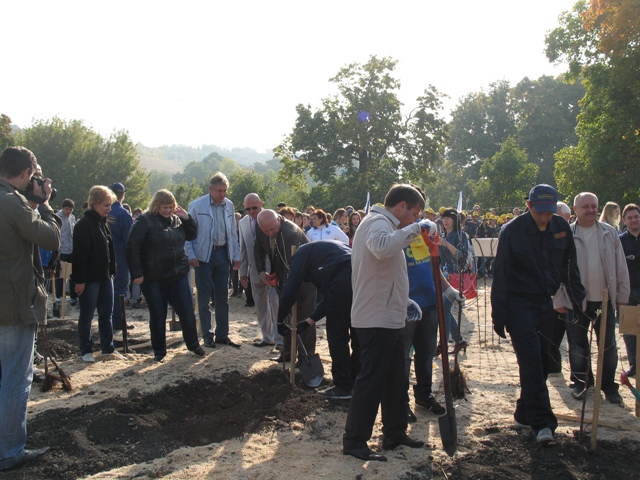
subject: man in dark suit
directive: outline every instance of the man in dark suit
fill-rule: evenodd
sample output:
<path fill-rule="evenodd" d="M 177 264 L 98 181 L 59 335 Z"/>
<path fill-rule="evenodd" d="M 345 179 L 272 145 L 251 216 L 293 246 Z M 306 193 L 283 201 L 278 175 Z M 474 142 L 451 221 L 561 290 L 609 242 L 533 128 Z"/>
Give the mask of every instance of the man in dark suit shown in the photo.
<path fill-rule="evenodd" d="M 298 247 L 308 242 L 306 235 L 296 224 L 286 219 L 272 210 L 266 209 L 258 213 L 254 253 L 256 267 L 263 284 L 275 286 L 280 293 L 283 289 L 289 276 L 291 258 L 293 254 L 292 247 Z M 297 300 L 297 319 L 307 319 L 315 308 L 316 298 L 316 289 L 312 284 L 304 282 L 298 293 Z M 316 330 L 315 325 L 306 330 L 301 336 L 304 345 L 309 355 L 313 355 L 315 351 L 316 337 Z M 283 353 L 275 361 L 288 361 L 290 357 L 290 336 L 285 338 Z M 276 279 L 271 279 L 269 275 L 275 273 Z M 267 268 L 267 261 L 270 261 L 270 272 Z"/>

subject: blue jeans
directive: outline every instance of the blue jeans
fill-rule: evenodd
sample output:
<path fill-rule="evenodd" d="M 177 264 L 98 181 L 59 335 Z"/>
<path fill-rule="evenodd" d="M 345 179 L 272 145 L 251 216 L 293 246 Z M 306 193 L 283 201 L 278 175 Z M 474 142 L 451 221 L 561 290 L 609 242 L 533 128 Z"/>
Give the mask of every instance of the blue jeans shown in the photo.
<path fill-rule="evenodd" d="M 120 293 L 125 295 L 125 299 L 129 297 L 129 272 L 127 264 L 126 254 L 116 253 L 116 273 L 113 279 L 113 296 L 112 319 L 112 324 L 114 329 L 122 329 L 122 317 L 120 309 L 119 297 Z"/>
<path fill-rule="evenodd" d="M 106 279 L 100 282 L 89 282 L 85 283 L 85 288 L 83 292 L 79 297 L 80 314 L 79 315 L 78 325 L 79 343 L 81 355 L 93 352 L 93 343 L 91 333 L 91 325 L 94 314 L 97 307 L 101 350 L 104 354 L 114 352 L 113 335 L 113 330 L 111 318 L 114 298 L 112 279 Z"/>
<path fill-rule="evenodd" d="M 457 339 L 458 331 L 458 324 L 456 320 L 451 311 L 454 304 L 443 294 L 443 306 L 445 318 L 446 336 L 447 339 L 451 339 L 458 343 L 465 341 L 461 333 Z M 441 348 L 445 349 L 446 345 Z"/>
<path fill-rule="evenodd" d="M 569 357 L 571 369 L 571 379 L 576 389 L 583 390 L 588 372 L 590 351 L 589 338 L 590 318 L 595 318 L 597 310 L 601 308 L 602 302 L 595 302 L 587 301 L 587 307 L 584 313 L 575 310 L 572 318 L 568 318 L 566 323 L 569 345 Z M 603 369 L 601 376 L 602 380 L 602 391 L 607 395 L 618 391 L 618 385 L 615 381 L 615 374 L 617 367 L 618 359 L 615 332 L 615 310 L 609 301 L 607 313 L 607 322 L 605 334 L 605 347 Z M 594 324 L 596 336 L 599 340 L 600 318 Z"/>
<path fill-rule="evenodd" d="M 19 461 L 25 453 L 27 414 L 27 404 L 32 382 L 32 370 L 36 324 L 27 325 L 0 325 L 0 468 L 9 468 Z"/>
<path fill-rule="evenodd" d="M 198 290 L 198 308 L 203 340 L 213 340 L 213 335 L 210 308 L 209 304 L 212 297 L 214 305 L 216 326 L 215 335 L 216 339 L 223 340 L 228 339 L 229 329 L 229 307 L 228 303 L 230 266 L 227 249 L 212 250 L 210 261 L 206 262 L 199 261 L 199 266 L 195 268 L 196 285 Z"/>
<path fill-rule="evenodd" d="M 630 370 L 631 368 L 634 372 L 636 369 L 636 335 L 623 334 L 623 338 L 626 348 Z M 631 287 L 629 299 L 628 304 L 630 306 L 636 306 L 640 304 L 640 288 L 636 287 Z"/>
<path fill-rule="evenodd" d="M 155 355 L 166 356 L 166 324 L 168 305 L 170 303 L 178 316 L 182 329 L 182 333 L 188 350 L 193 351 L 199 346 L 195 316 L 192 303 L 191 290 L 186 276 L 183 276 L 173 282 L 169 283 L 146 281 L 142 282 L 142 290 L 146 299 L 150 315 L 149 321 L 152 347 Z"/>
<path fill-rule="evenodd" d="M 415 397 L 426 400 L 432 393 L 432 378 L 433 360 L 435 356 L 437 347 L 438 323 L 437 308 L 434 306 L 425 306 L 420 309 L 422 309 L 422 319 L 418 321 L 407 322 L 403 330 L 405 361 L 405 373 L 406 387 L 404 390 L 408 392 L 409 379 L 411 362 L 411 346 L 413 345 L 415 353 L 414 364 L 417 384 L 413 387 Z"/>

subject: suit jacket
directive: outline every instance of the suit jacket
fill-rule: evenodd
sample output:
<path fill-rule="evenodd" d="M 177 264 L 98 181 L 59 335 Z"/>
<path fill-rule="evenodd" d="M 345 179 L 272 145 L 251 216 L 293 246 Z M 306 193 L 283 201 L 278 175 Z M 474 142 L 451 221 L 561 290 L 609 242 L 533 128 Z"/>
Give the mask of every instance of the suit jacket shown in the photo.
<path fill-rule="evenodd" d="M 276 272 L 278 279 L 279 297 L 289 276 L 289 268 L 292 257 L 291 247 L 305 244 L 309 241 L 305 233 L 294 223 L 279 215 L 281 227 L 276 240 L 276 247 L 272 253 L 270 244 L 271 240 L 256 224 L 256 234 L 254 251 L 257 273 L 264 272 Z M 316 288 L 310 283 L 304 281 L 297 296 L 298 308 L 298 320 L 306 319 L 314 311 L 316 299 Z M 268 267 L 267 261 L 271 262 L 271 271 Z"/>
<path fill-rule="evenodd" d="M 255 246 L 255 238 L 251 229 L 251 219 L 248 214 L 240 220 L 238 230 L 239 234 L 240 254 L 240 259 L 241 263 L 239 271 L 239 277 L 248 276 L 253 283 L 260 283 L 259 272 L 256 265 L 254 250 Z M 264 272 L 270 270 L 270 260 L 268 258 Z M 259 228 L 256 221 L 256 234 Z"/>

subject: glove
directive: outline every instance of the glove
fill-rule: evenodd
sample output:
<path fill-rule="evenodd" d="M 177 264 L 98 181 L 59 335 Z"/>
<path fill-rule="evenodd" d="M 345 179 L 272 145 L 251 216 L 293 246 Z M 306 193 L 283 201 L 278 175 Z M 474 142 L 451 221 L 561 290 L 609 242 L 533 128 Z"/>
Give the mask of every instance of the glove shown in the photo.
<path fill-rule="evenodd" d="M 436 224 L 430 220 L 426 219 L 424 219 L 418 222 L 418 223 L 423 231 L 425 230 L 427 231 L 429 236 L 433 236 L 436 235 L 438 230 Z"/>
<path fill-rule="evenodd" d="M 501 324 L 498 324 L 494 323 L 493 328 L 496 334 L 500 337 L 504 339 L 506 339 L 505 328 L 505 326 Z"/>
<path fill-rule="evenodd" d="M 452 303 L 456 302 L 460 302 L 464 305 L 466 298 L 462 295 L 456 290 L 453 287 L 449 286 L 443 293 L 446 298 Z"/>
<path fill-rule="evenodd" d="M 305 331 L 312 326 L 305 320 L 301 320 L 303 321 L 299 321 L 296 326 L 296 330 L 297 334 L 301 334 Z"/>
<path fill-rule="evenodd" d="M 414 300 L 409 299 L 409 304 L 407 310 L 407 317 L 406 321 L 410 322 L 413 321 L 417 321 L 421 320 L 422 316 L 422 311 L 418 304 Z"/>
<path fill-rule="evenodd" d="M 287 324 L 283 322 L 277 324 L 277 330 L 280 335 L 284 337 L 290 335 L 292 331 L 291 327 Z"/>

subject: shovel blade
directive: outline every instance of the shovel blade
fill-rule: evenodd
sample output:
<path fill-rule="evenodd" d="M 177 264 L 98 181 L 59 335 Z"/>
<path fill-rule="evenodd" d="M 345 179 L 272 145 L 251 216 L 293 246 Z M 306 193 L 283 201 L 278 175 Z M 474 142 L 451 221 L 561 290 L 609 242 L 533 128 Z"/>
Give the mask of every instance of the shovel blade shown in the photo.
<path fill-rule="evenodd" d="M 455 416 L 455 411 L 451 408 L 442 416 L 438 418 L 441 440 L 442 440 L 443 448 L 447 454 L 451 457 L 455 454 L 457 447 L 457 424 Z"/>
<path fill-rule="evenodd" d="M 318 387 L 324 379 L 324 368 L 318 354 L 314 354 L 313 356 L 308 356 L 301 358 L 298 367 L 304 382 L 307 386 L 314 388 Z"/>

